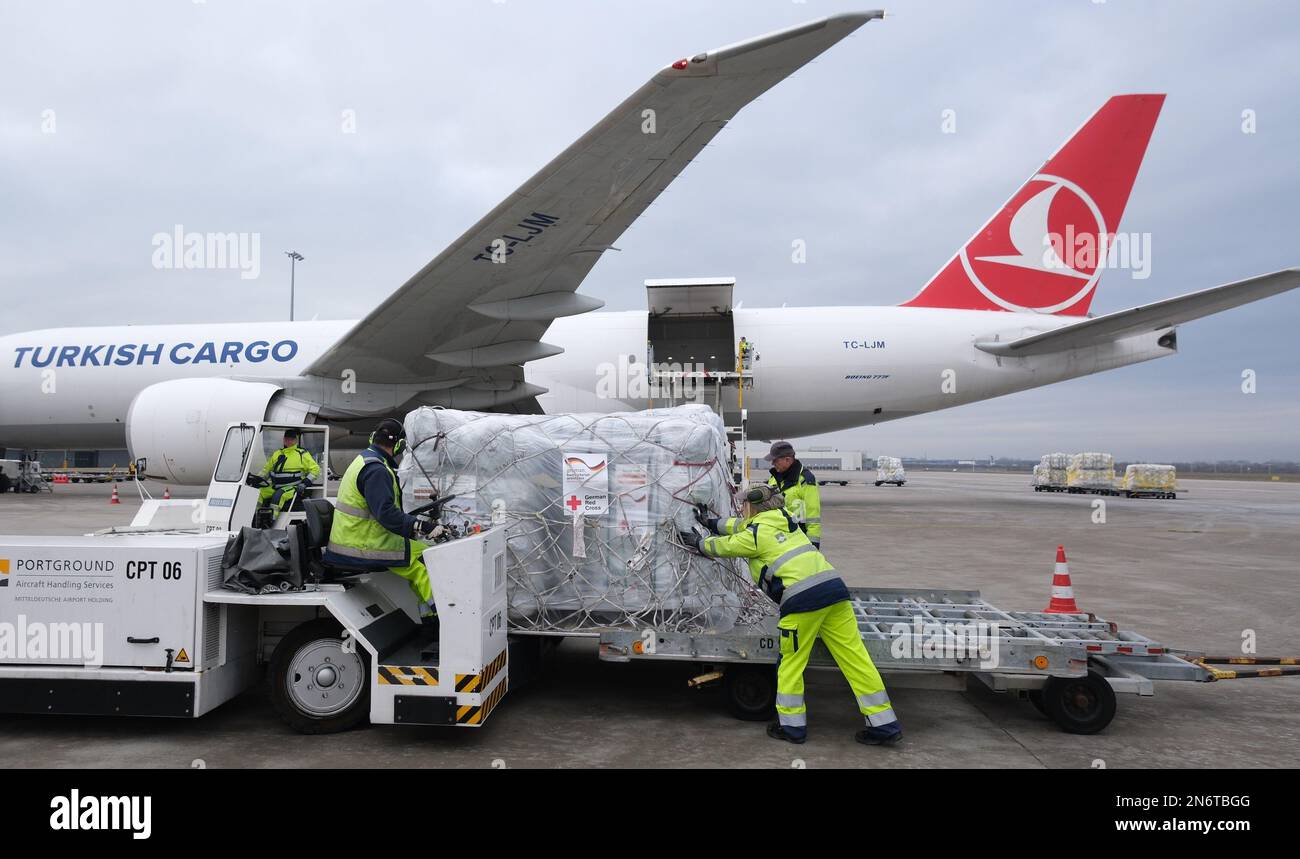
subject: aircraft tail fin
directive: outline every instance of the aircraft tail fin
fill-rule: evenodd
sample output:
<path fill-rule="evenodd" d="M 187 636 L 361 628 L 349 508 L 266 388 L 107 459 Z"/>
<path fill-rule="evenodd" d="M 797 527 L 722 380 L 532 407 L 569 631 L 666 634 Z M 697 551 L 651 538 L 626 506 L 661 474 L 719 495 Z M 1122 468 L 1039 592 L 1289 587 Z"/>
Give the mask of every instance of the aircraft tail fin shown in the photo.
<path fill-rule="evenodd" d="M 1112 96 L 983 226 L 906 306 L 1041 312 L 1072 316 L 1086 315 L 1105 264 L 1107 251 L 1121 219 L 1163 102 L 1163 94 L 1136 94 Z"/>

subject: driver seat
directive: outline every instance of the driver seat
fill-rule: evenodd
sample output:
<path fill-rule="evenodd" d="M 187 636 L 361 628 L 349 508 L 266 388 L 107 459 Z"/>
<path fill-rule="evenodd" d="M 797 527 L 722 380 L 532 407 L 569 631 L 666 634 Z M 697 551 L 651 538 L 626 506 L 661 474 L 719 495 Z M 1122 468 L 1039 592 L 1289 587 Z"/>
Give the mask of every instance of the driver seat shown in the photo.
<path fill-rule="evenodd" d="M 302 523 L 296 523 L 291 527 L 290 552 L 299 557 L 291 561 L 296 565 L 301 565 L 304 578 L 318 582 L 337 581 L 359 575 L 379 572 L 376 568 L 325 563 L 322 559 L 322 553 L 328 543 L 335 508 L 329 500 L 321 498 L 304 498 L 303 503 L 305 515 L 305 529 Z"/>

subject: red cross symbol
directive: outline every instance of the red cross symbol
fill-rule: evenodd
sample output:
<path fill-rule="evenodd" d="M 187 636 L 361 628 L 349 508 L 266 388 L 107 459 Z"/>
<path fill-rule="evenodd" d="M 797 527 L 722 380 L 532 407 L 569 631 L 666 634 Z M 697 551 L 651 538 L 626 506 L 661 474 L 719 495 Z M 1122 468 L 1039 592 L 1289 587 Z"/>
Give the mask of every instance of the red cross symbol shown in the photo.
<path fill-rule="evenodd" d="M 564 504 L 569 507 L 571 511 L 576 511 L 583 503 L 578 499 L 576 495 L 572 495 Z"/>

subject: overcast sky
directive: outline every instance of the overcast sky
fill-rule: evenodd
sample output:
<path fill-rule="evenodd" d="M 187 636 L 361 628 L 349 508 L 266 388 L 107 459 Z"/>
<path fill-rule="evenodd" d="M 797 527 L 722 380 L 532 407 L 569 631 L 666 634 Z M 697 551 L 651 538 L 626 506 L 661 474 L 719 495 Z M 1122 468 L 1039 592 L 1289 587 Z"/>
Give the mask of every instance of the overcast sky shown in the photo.
<path fill-rule="evenodd" d="M 668 61 L 865 3 L 813 1 L 653 2 L 439 0 L 435 2 L 10 2 L 0 5 L 0 334 L 57 325 L 270 320 L 287 317 L 289 247 L 306 255 L 298 271 L 299 318 L 355 318 L 366 312 Z M 732 274 L 746 306 L 892 304 L 908 299 L 1027 177 L 1110 95 L 1129 91 L 1169 93 L 1121 229 L 1152 234 L 1152 276 L 1142 281 L 1116 270 L 1103 277 L 1092 310 L 1099 314 L 1299 263 L 1300 23 L 1290 2 L 901 2 L 745 110 L 598 263 L 582 289 L 616 309 L 644 308 L 644 278 Z M 1175 357 L 918 418 L 807 440 L 906 456 L 1034 456 L 1050 450 L 1108 449 L 1123 459 L 1300 458 L 1300 294 L 1292 293 L 1185 326 Z M 263 271 L 254 281 L 229 271 L 159 271 L 151 266 L 151 237 L 177 223 L 190 230 L 260 233 Z M 791 241 L 807 242 L 807 263 L 790 262 Z M 1257 394 L 1240 392 L 1245 368 L 1257 372 Z M 955 111 L 957 134 L 940 133 L 944 110 Z M 1245 110 L 1254 111 L 1256 133 L 1241 131 Z M 344 133 L 344 111 L 354 111 L 356 133 Z"/>

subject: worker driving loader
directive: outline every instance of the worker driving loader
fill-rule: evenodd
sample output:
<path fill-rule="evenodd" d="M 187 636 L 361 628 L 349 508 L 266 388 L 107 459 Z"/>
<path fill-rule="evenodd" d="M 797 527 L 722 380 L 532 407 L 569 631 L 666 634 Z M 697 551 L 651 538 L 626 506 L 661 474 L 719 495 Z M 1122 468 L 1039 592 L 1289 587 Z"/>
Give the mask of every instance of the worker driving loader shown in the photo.
<path fill-rule="evenodd" d="M 269 528 L 280 513 L 301 508 L 301 498 L 306 494 L 300 491 L 311 485 L 312 481 L 320 478 L 321 469 L 310 453 L 299 445 L 299 431 L 289 428 L 284 431 L 282 447 L 269 457 L 258 474 L 250 474 L 246 481 L 248 485 L 259 489 L 256 515 L 253 523 L 255 527 Z"/>
<path fill-rule="evenodd" d="M 770 737 L 800 744 L 807 740 L 807 724 L 803 675 L 816 640 L 820 637 L 850 684 L 867 727 L 855 734 L 856 741 L 869 745 L 895 744 L 901 737 L 901 730 L 882 680 L 863 643 L 852 608 L 849 591 L 839 575 L 784 508 L 784 497 L 769 485 L 755 486 L 745 494 L 742 516 L 721 521 L 704 510 L 697 510 L 697 520 L 713 535 L 702 540 L 697 532 L 682 532 L 681 540 L 708 558 L 747 558 L 754 581 L 780 606 L 776 720 L 766 731 Z"/>
<path fill-rule="evenodd" d="M 432 519 L 410 515 L 402 511 L 401 494 L 395 470 L 405 448 L 405 429 L 399 421 L 390 418 L 381 421 L 369 438 L 369 446 L 352 461 L 340 481 L 327 547 L 322 558 L 325 563 L 387 570 L 407 580 L 420 602 L 422 619 L 427 624 L 436 623 L 437 616 L 427 570 L 421 556 L 431 542 L 439 536 L 440 528 Z"/>

